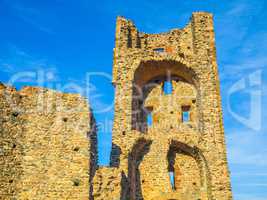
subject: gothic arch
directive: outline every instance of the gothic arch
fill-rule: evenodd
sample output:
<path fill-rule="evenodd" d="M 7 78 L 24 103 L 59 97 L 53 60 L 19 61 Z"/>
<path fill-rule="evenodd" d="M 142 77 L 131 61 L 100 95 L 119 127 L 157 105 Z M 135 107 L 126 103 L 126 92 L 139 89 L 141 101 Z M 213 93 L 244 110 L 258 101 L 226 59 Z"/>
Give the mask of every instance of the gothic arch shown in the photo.
<path fill-rule="evenodd" d="M 146 60 L 140 61 L 137 68 L 134 71 L 132 79 L 135 84 L 136 84 L 142 87 L 142 86 L 155 77 L 165 75 L 169 72 L 177 76 L 182 77 L 189 82 L 194 84 L 197 88 L 198 86 L 198 77 L 194 70 L 183 62 L 179 61 L 172 59 L 174 60 L 161 59 L 163 60 Z"/>
<path fill-rule="evenodd" d="M 183 63 L 175 60 L 149 60 L 145 61 L 141 61 L 139 65 L 134 72 L 132 84 L 132 129 L 137 130 L 141 132 L 146 132 L 147 129 L 146 124 L 146 115 L 150 112 L 149 108 L 144 107 L 144 102 L 147 96 L 152 89 L 156 87 L 167 79 L 171 80 L 180 80 L 191 85 L 195 88 L 197 94 L 196 101 L 196 106 L 200 107 L 201 103 L 200 100 L 199 87 L 199 83 L 198 78 L 194 70 Z M 201 118 L 201 114 L 197 113 L 198 117 L 197 118 L 200 122 Z"/>
<path fill-rule="evenodd" d="M 208 200 L 212 199 L 211 198 L 210 178 L 210 174 L 208 166 L 206 161 L 200 149 L 196 147 L 192 147 L 186 144 L 182 143 L 178 141 L 172 140 L 169 149 L 168 153 L 167 158 L 169 164 L 168 167 L 168 172 L 173 171 L 175 175 L 174 182 L 174 193 L 181 195 L 181 198 Z"/>

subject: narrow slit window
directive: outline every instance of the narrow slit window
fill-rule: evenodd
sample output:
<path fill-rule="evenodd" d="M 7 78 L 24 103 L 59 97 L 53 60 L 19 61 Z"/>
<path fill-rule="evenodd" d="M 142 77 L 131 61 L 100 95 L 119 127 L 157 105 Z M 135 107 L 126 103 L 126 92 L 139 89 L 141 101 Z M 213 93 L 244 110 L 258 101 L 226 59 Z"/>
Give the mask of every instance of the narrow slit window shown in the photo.
<path fill-rule="evenodd" d="M 172 94 L 172 90 L 173 90 L 171 81 L 165 81 L 163 87 L 164 94 Z"/>
<path fill-rule="evenodd" d="M 162 53 L 166 50 L 163 48 L 155 48 L 154 51 L 158 53 Z"/>
<path fill-rule="evenodd" d="M 175 179 L 174 172 L 172 171 L 170 171 L 169 174 L 170 181 L 172 189 L 175 190 Z"/>
<path fill-rule="evenodd" d="M 183 106 L 182 109 L 182 122 L 189 122 L 190 120 L 190 106 Z"/>
<path fill-rule="evenodd" d="M 148 127 L 152 126 L 152 121 L 153 123 L 152 116 L 152 112 L 149 112 L 147 115 L 147 123 Z"/>

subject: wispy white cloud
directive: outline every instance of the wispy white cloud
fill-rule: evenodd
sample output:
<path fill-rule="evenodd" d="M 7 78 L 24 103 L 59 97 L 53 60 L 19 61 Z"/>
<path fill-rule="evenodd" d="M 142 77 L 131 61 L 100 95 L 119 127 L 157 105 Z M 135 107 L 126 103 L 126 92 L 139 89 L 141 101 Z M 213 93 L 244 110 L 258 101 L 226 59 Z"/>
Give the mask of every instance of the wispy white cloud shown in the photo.
<path fill-rule="evenodd" d="M 57 74 L 58 72 L 56 67 L 54 64 L 50 64 L 45 58 L 40 58 L 27 52 L 23 50 L 17 46 L 12 44 L 10 44 L 7 52 L 4 56 L 2 53 L 0 60 L 0 71 L 5 72 L 3 73 L 9 74 L 10 78 L 18 73 L 27 72 L 33 72 L 38 73 L 38 71 L 44 73 L 49 77 L 44 77 L 48 79 L 47 80 L 51 81 L 55 81 L 59 78 Z M 27 79 L 22 81 L 30 81 L 29 76 Z"/>
<path fill-rule="evenodd" d="M 252 29 L 253 25 L 255 22 L 255 16 L 257 16 L 261 13 L 264 6 L 262 1 L 253 2 L 244 0 L 245 1 L 234 1 L 228 5 L 231 7 L 227 9 L 216 15 L 216 34 L 218 39 L 217 42 L 220 48 L 218 50 L 220 57 L 224 63 L 230 63 L 237 60 L 241 60 L 246 58 L 245 54 L 241 54 L 241 51 L 250 49 L 252 54 L 258 53 L 256 49 L 258 45 L 262 45 L 262 40 L 258 39 L 263 37 L 262 33 L 258 32 L 255 33 L 254 29 Z M 235 63 L 238 64 L 238 62 Z"/>
<path fill-rule="evenodd" d="M 267 57 L 260 55 L 253 55 L 255 56 L 245 57 L 245 56 L 241 58 L 236 60 L 235 62 L 229 63 L 223 66 L 220 75 L 221 81 L 226 81 L 230 80 L 234 81 L 239 79 L 253 72 L 258 69 L 265 69 L 263 68 L 267 67 Z"/>
<path fill-rule="evenodd" d="M 243 15 L 245 11 L 246 12 L 249 11 L 251 7 L 247 4 L 243 4 L 239 2 L 239 3 L 235 5 L 228 11 L 226 11 L 226 15 L 230 17 Z"/>
<path fill-rule="evenodd" d="M 32 7 L 26 6 L 20 2 L 16 1 L 11 3 L 7 1 L 6 2 L 6 3 L 14 12 L 16 16 L 26 23 L 29 24 L 37 29 L 42 32 L 50 34 L 54 34 L 54 31 L 49 27 L 41 20 L 43 15 L 41 11 L 37 9 Z"/>
<path fill-rule="evenodd" d="M 229 162 L 234 165 L 242 165 L 259 166 L 263 166 L 267 167 L 267 135 L 260 133 L 251 131 L 243 130 L 234 130 L 229 134 L 227 135 L 228 147 Z"/>
<path fill-rule="evenodd" d="M 29 84 L 33 84 L 41 86 L 48 87 L 58 90 L 62 92 L 71 93 L 77 93 L 87 98 L 91 107 L 94 111 L 94 114 L 100 114 L 105 115 L 111 117 L 112 113 L 113 106 L 113 102 L 108 103 L 102 100 L 106 94 L 95 85 L 91 82 L 87 81 L 85 76 L 79 79 L 69 78 L 63 81 L 64 83 L 60 80 L 59 73 L 56 65 L 52 64 L 46 59 L 24 50 L 17 46 L 10 43 L 8 50 L 6 54 L 0 56 L 0 69 L 3 73 L 8 74 L 9 78 L 8 84 L 13 84 L 24 82 L 22 83 Z M 104 79 L 108 77 L 109 75 L 104 74 Z M 43 81 L 41 83 L 37 81 Z"/>
<path fill-rule="evenodd" d="M 1 65 L 0 63 L 1 67 L 0 71 L 7 73 L 12 73 L 14 70 L 14 68 L 11 64 L 7 63 L 3 62 L 5 61 L 0 60 Z"/>
<path fill-rule="evenodd" d="M 258 49 L 267 49 L 267 34 L 258 33 L 253 36 L 247 38 L 246 40 L 242 42 L 242 44 L 239 43 L 239 48 L 234 50 L 229 50 L 231 53 L 231 51 L 235 51 L 235 57 L 229 56 L 224 56 L 220 58 L 224 64 L 221 68 L 220 73 L 220 77 L 223 84 L 225 84 L 225 81 L 235 81 L 251 73 L 256 70 L 260 69 L 264 70 L 267 66 L 267 59 L 263 52 Z"/>
<path fill-rule="evenodd" d="M 86 77 L 84 77 L 85 79 L 78 79 L 69 78 L 67 82 L 77 88 L 79 88 L 82 90 L 78 91 L 76 89 L 76 94 L 77 92 L 79 93 L 83 96 L 87 98 L 91 107 L 94 111 L 94 114 L 105 114 L 106 116 L 107 117 L 111 115 L 112 113 L 113 106 L 113 102 L 111 102 L 107 103 L 103 101 L 103 98 L 105 95 L 97 86 L 87 80 L 86 80 Z"/>

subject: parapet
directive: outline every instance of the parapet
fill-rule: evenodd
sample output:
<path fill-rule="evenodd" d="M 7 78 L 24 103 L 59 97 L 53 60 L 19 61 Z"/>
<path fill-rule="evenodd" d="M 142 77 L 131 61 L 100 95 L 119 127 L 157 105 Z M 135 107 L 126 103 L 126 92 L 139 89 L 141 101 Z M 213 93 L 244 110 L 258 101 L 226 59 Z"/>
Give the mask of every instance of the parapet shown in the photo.
<path fill-rule="evenodd" d="M 139 59 L 153 57 L 175 57 L 180 59 L 178 60 L 183 60 L 190 65 L 194 65 L 195 60 L 203 60 L 211 56 L 215 56 L 215 45 L 213 21 L 213 15 L 205 12 L 194 12 L 192 15 L 190 20 L 184 28 L 178 29 L 173 29 L 167 32 L 151 34 L 139 31 L 133 22 L 123 17 L 118 17 L 116 25 L 116 34 L 114 54 L 113 83 L 117 83 L 123 67 L 131 69 L 135 64 L 131 63 Z M 122 65 L 128 65 L 126 66 L 120 66 Z"/>

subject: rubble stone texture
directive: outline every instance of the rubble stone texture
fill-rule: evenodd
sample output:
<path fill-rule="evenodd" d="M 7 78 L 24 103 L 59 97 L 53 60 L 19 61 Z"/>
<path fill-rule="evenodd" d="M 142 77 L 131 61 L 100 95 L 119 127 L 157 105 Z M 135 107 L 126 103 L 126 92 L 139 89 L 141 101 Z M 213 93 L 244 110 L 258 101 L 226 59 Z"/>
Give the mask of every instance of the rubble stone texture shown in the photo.
<path fill-rule="evenodd" d="M 94 200 L 116 200 L 120 199 L 141 200 L 232 200 L 232 195 L 226 154 L 218 73 L 216 58 L 214 31 L 212 14 L 199 12 L 193 14 L 190 22 L 182 29 L 174 29 L 167 33 L 155 34 L 140 33 L 132 22 L 122 17 L 118 17 L 116 31 L 116 45 L 114 53 L 113 81 L 115 88 L 115 114 L 111 158 L 111 167 L 102 168 L 97 171 L 94 180 Z M 172 83 L 172 91 L 168 94 L 163 89 L 167 81 Z M 151 115 L 152 124 L 148 124 L 147 117 Z M 184 120 L 186 112 L 189 115 L 187 121 Z"/>
<path fill-rule="evenodd" d="M 47 199 L 94 200 L 232 200 L 232 195 L 226 153 L 218 72 L 216 58 L 215 41 L 212 14 L 199 12 L 193 14 L 190 22 L 182 29 L 174 29 L 167 33 L 155 34 L 140 33 L 132 22 L 122 17 L 117 17 L 116 36 L 116 42 L 114 52 L 113 82 L 115 89 L 115 113 L 110 167 L 97 167 L 97 144 L 95 123 L 92 113 L 85 100 L 78 95 L 62 93 L 47 89 L 26 87 L 19 91 L 0 84 L 0 200 L 43 200 Z M 169 91 L 163 89 L 170 85 Z"/>
<path fill-rule="evenodd" d="M 96 134 L 94 126 L 94 120 L 85 100 L 78 95 L 69 94 L 65 94 L 46 89 L 29 87 L 26 87 L 19 91 L 11 87 L 0 85 L 0 192 L 0 200 L 40 200 L 51 199 L 55 200 L 62 199 L 79 199 L 84 200 L 89 199 L 90 191 L 89 181 L 92 180 L 93 175 L 96 168 Z M 88 164 L 91 159 L 91 165 Z"/>

